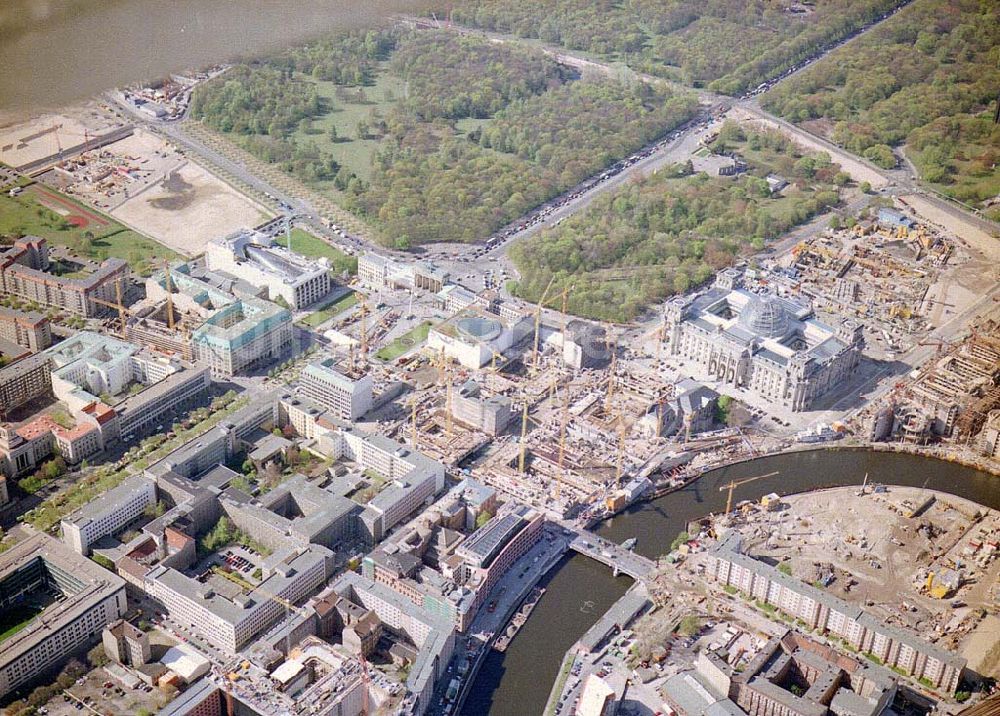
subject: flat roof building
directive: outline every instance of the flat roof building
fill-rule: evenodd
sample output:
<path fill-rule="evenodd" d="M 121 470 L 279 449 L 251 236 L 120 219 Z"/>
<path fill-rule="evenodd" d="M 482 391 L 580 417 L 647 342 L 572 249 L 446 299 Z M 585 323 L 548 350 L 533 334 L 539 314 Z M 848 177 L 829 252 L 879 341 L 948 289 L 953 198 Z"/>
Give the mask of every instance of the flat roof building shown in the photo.
<path fill-rule="evenodd" d="M 269 236 L 251 229 L 244 229 L 210 241 L 206 247 L 206 260 L 209 270 L 226 273 L 255 285 L 267 288 L 269 300 L 283 302 L 291 309 L 300 310 L 315 303 L 327 295 L 331 291 L 330 264 L 326 258 L 309 259 L 280 246 Z"/>
<path fill-rule="evenodd" d="M 51 537 L 36 532 L 0 555 L 0 608 L 7 610 L 25 606 L 33 595 L 58 594 L 60 598 L 49 603 L 35 619 L 0 643 L 0 696 L 26 685 L 79 649 L 97 640 L 105 626 L 123 616 L 127 610 L 124 581 Z"/>
<path fill-rule="evenodd" d="M 87 318 L 101 315 L 110 310 L 96 301 L 115 302 L 120 293 L 124 293 L 130 273 L 128 265 L 123 259 L 113 258 L 105 260 L 97 270 L 83 278 L 63 278 L 48 272 L 50 266 L 47 241 L 38 237 L 24 237 L 16 241 L 12 247 L 0 248 L 0 292 L 15 296 L 41 305 L 50 306 Z"/>
<path fill-rule="evenodd" d="M 174 350 L 210 368 L 215 378 L 228 378 L 271 363 L 289 349 L 292 338 L 292 316 L 290 311 L 257 296 L 253 286 L 235 280 L 225 281 L 210 273 L 195 269 L 190 264 L 177 263 L 171 266 L 169 282 L 165 271 L 156 272 L 146 280 L 147 301 L 157 305 L 166 301 L 168 292 L 175 311 L 189 317 L 198 325 L 191 330 L 189 339 L 178 340 L 176 331 L 157 330 L 158 322 L 148 318 L 136 318 L 130 322 L 130 335 L 135 335 L 136 339 L 165 350 Z"/>
<path fill-rule="evenodd" d="M 313 545 L 305 549 L 296 549 L 277 555 L 265 565 L 264 580 L 247 594 L 237 587 L 234 594 L 222 594 L 211 581 L 203 582 L 186 576 L 176 569 L 160 565 L 150 570 L 143 579 L 144 589 L 149 596 L 161 602 L 176 621 L 193 629 L 212 645 L 226 653 L 234 653 L 276 622 L 285 612 L 284 601 L 295 603 L 310 595 L 324 583 L 327 577 L 327 563 L 333 555 L 325 548 Z"/>
<path fill-rule="evenodd" d="M 88 555 L 92 544 L 103 537 L 117 533 L 142 516 L 145 509 L 156 504 L 157 496 L 155 482 L 143 476 L 133 476 L 104 494 L 99 498 L 85 505 L 71 515 L 61 521 L 63 539 L 68 546 L 81 555 Z"/>
<path fill-rule="evenodd" d="M 331 357 L 308 364 L 300 374 L 299 385 L 303 395 L 340 419 L 353 422 L 359 419 L 371 409 L 373 404 L 373 383 L 371 375 L 367 373 L 359 377 L 352 377 L 339 368 L 336 360 Z"/>
<path fill-rule="evenodd" d="M 8 341 L 36 353 L 49 347 L 52 342 L 52 337 L 49 319 L 41 313 L 35 312 L 26 312 L 0 307 L 0 339 Z"/>
<path fill-rule="evenodd" d="M 925 679 L 935 687 L 953 693 L 957 688 L 966 665 L 965 659 L 923 639 L 910 631 L 885 624 L 871 615 L 822 589 L 803 582 L 781 572 L 774 566 L 765 563 L 740 552 L 742 544 L 738 534 L 730 533 L 710 552 L 707 575 L 723 585 L 730 586 L 805 623 L 807 628 L 834 635 L 847 641 L 856 650 L 876 657 L 884 664 L 916 679 Z"/>

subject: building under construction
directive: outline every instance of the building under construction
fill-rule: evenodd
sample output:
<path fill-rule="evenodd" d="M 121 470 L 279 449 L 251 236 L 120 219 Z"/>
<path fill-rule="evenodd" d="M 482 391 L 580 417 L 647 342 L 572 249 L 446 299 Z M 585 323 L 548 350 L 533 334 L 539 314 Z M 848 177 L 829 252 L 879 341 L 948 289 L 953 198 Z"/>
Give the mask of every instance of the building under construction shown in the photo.
<path fill-rule="evenodd" d="M 935 362 L 932 368 L 917 379 L 905 392 L 905 401 L 927 419 L 927 428 L 935 435 L 963 440 L 970 439 L 980 432 L 991 410 L 1000 406 L 1000 327 L 992 320 L 973 330 L 969 337 Z"/>
<path fill-rule="evenodd" d="M 259 290 L 244 282 L 226 279 L 210 272 L 192 268 L 189 264 L 179 263 L 155 274 L 146 280 L 146 300 L 121 313 L 127 315 L 125 335 L 132 341 L 157 348 L 209 366 L 217 378 L 237 375 L 275 360 L 289 348 L 292 334 L 292 317 L 290 311 L 257 296 Z"/>

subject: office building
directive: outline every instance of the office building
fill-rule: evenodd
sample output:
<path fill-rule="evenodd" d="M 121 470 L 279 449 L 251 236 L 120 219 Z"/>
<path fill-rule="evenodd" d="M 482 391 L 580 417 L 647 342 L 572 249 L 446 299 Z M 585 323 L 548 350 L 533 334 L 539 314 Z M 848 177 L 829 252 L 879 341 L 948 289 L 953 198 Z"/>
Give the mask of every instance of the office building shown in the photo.
<path fill-rule="evenodd" d="M 709 555 L 706 575 L 724 586 L 730 586 L 803 622 L 806 628 L 844 639 L 856 650 L 874 656 L 883 664 L 913 678 L 923 680 L 946 692 L 955 692 L 965 667 L 965 659 L 927 641 L 907 630 L 891 626 L 823 590 L 784 574 L 775 567 L 741 553 L 741 541 L 738 535 L 732 533 L 716 546 Z"/>
<path fill-rule="evenodd" d="M 309 364 L 301 373 L 299 381 L 301 394 L 318 405 L 334 414 L 339 419 L 352 422 L 358 420 L 372 408 L 373 396 L 372 378 L 370 373 L 353 377 L 339 367 L 334 359 L 328 358 Z"/>
<path fill-rule="evenodd" d="M 854 320 L 845 320 L 835 328 L 827 326 L 816 319 L 810 306 L 772 293 L 753 293 L 743 288 L 741 271 L 728 269 L 719 274 L 713 287 L 692 297 L 674 297 L 665 306 L 665 341 L 669 354 L 687 359 L 704 370 L 709 378 L 723 384 L 745 389 L 773 403 L 798 411 L 810 410 L 818 400 L 829 393 L 843 387 L 858 366 L 863 346 L 862 327 Z"/>
<path fill-rule="evenodd" d="M 55 667 L 71 654 L 95 642 L 106 625 L 122 617 L 127 611 L 125 584 L 120 578 L 47 535 L 35 533 L 0 554 L 0 609 L 9 610 L 31 601 L 37 604 L 48 601 L 40 616 L 0 643 L 0 697 L 25 685 Z M 50 594 L 57 594 L 61 597 L 53 601 Z"/>
<path fill-rule="evenodd" d="M 266 287 L 269 300 L 284 304 L 288 308 L 300 310 L 317 302 L 328 294 L 332 286 L 330 262 L 326 258 L 308 259 L 277 244 L 271 237 L 254 230 L 245 229 L 224 237 L 213 240 L 206 246 L 206 262 L 209 270 L 230 275 L 256 286 Z"/>
<path fill-rule="evenodd" d="M 264 367 L 290 350 L 293 336 L 291 312 L 257 296 L 254 287 L 243 281 L 227 280 L 184 263 L 171 266 L 169 279 L 164 271 L 157 272 L 146 281 L 147 300 L 136 311 L 138 315 L 129 322 L 129 335 L 141 343 L 176 353 L 210 367 L 214 378 L 227 378 Z M 189 337 L 183 339 L 181 332 L 169 329 L 163 319 L 169 293 L 171 307 L 179 321 L 182 315 L 190 332 Z"/>
<path fill-rule="evenodd" d="M 515 416 L 512 411 L 512 401 L 508 397 L 501 395 L 486 397 L 482 396 L 479 384 L 469 379 L 454 394 L 451 401 L 453 418 L 463 424 L 492 436 L 503 434 Z"/>
<path fill-rule="evenodd" d="M 116 534 L 143 515 L 144 510 L 155 505 L 157 500 L 156 486 L 151 479 L 135 475 L 103 495 L 62 520 L 61 525 L 64 542 L 79 554 L 88 555 L 92 544 L 103 537 Z"/>
<path fill-rule="evenodd" d="M 25 237 L 15 241 L 14 246 L 0 248 L 0 292 L 42 305 L 56 308 L 87 318 L 101 315 L 109 310 L 106 306 L 96 301 L 115 303 L 120 295 L 126 291 L 130 271 L 126 262 L 117 258 L 108 259 L 94 272 L 82 278 L 64 278 L 48 272 L 50 266 L 47 240 L 37 237 Z"/>
<path fill-rule="evenodd" d="M 176 569 L 162 565 L 154 566 L 143 578 L 144 592 L 161 603 L 173 619 L 198 633 L 210 644 L 227 653 L 234 653 L 276 622 L 285 614 L 284 601 L 295 603 L 310 595 L 324 583 L 327 577 L 327 562 L 332 559 L 331 553 L 323 547 L 313 546 L 303 550 L 295 549 L 273 555 L 265 565 L 263 582 L 246 594 L 240 587 L 220 578 L 210 579 L 204 582 L 186 576 Z"/>

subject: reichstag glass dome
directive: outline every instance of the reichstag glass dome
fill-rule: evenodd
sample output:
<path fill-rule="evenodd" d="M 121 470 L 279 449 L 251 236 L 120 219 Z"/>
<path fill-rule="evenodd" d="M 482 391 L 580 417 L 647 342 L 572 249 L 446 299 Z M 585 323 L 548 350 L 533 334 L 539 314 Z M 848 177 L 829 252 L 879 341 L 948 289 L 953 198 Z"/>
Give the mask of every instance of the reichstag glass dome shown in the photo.
<path fill-rule="evenodd" d="M 789 317 L 779 298 L 772 294 L 763 296 L 754 295 L 738 317 L 738 323 L 746 329 L 760 336 L 774 339 L 783 338 L 789 331 Z"/>

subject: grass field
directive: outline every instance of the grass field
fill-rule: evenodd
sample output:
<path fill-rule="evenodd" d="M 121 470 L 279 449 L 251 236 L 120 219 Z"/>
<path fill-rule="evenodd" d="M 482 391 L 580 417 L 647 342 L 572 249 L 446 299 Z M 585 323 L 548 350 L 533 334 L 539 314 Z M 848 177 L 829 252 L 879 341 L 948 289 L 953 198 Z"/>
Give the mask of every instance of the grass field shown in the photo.
<path fill-rule="evenodd" d="M 293 228 L 291 233 L 292 251 L 311 258 L 328 258 L 338 274 L 346 271 L 352 275 L 357 273 L 357 259 L 344 253 L 323 240 L 299 228 Z M 284 237 L 279 237 L 278 241 L 284 243 Z"/>
<path fill-rule="evenodd" d="M 306 75 L 300 78 L 314 83 L 320 96 L 328 99 L 333 110 L 322 118 L 315 119 L 309 132 L 298 130 L 291 135 L 297 141 L 313 141 L 321 149 L 330 152 L 338 162 L 366 181 L 371 177 L 371 157 L 380 142 L 378 138 L 359 138 L 357 130 L 358 121 L 367 120 L 373 111 L 379 112 L 384 116 L 404 96 L 405 86 L 401 79 L 387 72 L 385 63 L 381 63 L 376 81 L 373 86 L 357 88 L 337 87 L 333 82 L 314 80 Z M 336 127 L 337 140 L 333 142 L 329 133 L 331 126 Z"/>
<path fill-rule="evenodd" d="M 355 305 L 358 301 L 356 293 L 352 292 L 332 303 L 322 307 L 311 313 L 300 322 L 312 328 L 315 328 L 351 307 Z"/>
<path fill-rule="evenodd" d="M 108 222 L 102 226 L 75 226 L 59 214 L 43 206 L 32 192 L 26 191 L 16 197 L 11 197 L 7 194 L 0 194 L 0 234 L 22 234 L 39 236 L 46 239 L 53 245 L 65 246 L 90 258 L 100 260 L 113 257 L 124 259 L 139 273 L 146 273 L 151 266 L 164 259 L 170 260 L 176 258 L 177 254 L 152 240 L 124 227 L 110 218 L 65 196 L 60 198 L 80 207 L 82 214 L 96 214 Z M 88 231 L 93 234 L 93 239 L 87 236 Z"/>
<path fill-rule="evenodd" d="M 434 325 L 430 322 L 423 322 L 407 333 L 400 336 L 376 352 L 375 356 L 380 359 L 386 361 L 390 361 L 394 360 L 418 345 L 422 344 L 426 339 L 430 329 Z"/>
<path fill-rule="evenodd" d="M 27 626 L 42 610 L 33 607 L 20 605 L 7 608 L 0 615 L 0 643 L 1 643 Z"/>

